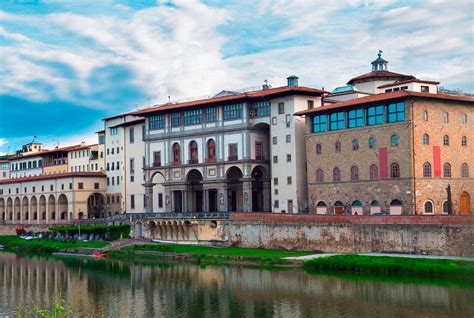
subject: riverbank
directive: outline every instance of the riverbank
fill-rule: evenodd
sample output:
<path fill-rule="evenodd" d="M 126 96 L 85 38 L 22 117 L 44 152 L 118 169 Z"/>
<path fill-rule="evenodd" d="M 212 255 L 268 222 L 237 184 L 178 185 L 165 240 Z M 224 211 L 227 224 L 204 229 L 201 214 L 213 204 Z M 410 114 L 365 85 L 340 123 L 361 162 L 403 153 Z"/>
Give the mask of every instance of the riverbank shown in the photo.
<path fill-rule="evenodd" d="M 429 277 L 447 277 L 466 280 L 474 283 L 474 261 L 450 259 L 443 259 L 417 258 L 389 256 L 377 256 L 355 255 L 337 255 L 317 258 L 304 262 L 303 268 L 308 271 L 317 273 L 321 272 L 332 271 L 362 273 L 385 275 L 409 275 Z"/>
<path fill-rule="evenodd" d="M 68 252 L 77 253 L 81 249 L 98 249 L 103 248 L 109 245 L 109 243 L 104 241 L 64 241 L 56 239 L 51 239 L 45 238 L 26 240 L 16 236 L 0 236 L 0 245 L 3 245 L 5 250 L 10 251 L 30 252 L 41 253 Z"/>

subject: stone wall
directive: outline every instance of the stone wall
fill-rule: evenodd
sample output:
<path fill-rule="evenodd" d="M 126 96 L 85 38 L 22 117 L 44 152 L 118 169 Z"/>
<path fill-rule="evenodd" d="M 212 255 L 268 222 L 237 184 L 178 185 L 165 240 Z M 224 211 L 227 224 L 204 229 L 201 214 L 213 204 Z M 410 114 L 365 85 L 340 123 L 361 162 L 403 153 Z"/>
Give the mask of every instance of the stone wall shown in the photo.
<path fill-rule="evenodd" d="M 226 232 L 231 244 L 235 246 L 299 250 L 311 250 L 338 253 L 357 253 L 380 252 L 462 256 L 474 256 L 474 218 L 457 216 L 330 216 L 296 215 L 240 214 L 232 214 L 232 220 L 227 224 Z"/>

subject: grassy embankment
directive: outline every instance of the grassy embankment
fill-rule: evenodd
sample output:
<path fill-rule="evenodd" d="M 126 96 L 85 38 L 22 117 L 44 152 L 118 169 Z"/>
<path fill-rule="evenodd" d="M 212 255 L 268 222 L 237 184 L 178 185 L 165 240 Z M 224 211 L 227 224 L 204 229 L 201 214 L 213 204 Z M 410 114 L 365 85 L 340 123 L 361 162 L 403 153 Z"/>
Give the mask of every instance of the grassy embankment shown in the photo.
<path fill-rule="evenodd" d="M 248 263 L 266 265 L 284 265 L 290 263 L 280 259 L 284 257 L 300 256 L 318 253 L 317 252 L 299 251 L 291 251 L 256 248 L 226 247 L 216 247 L 189 245 L 166 244 L 148 244 L 140 245 L 128 246 L 110 253 L 112 257 L 118 258 L 132 256 L 159 257 L 168 257 L 186 259 L 206 263 Z"/>
<path fill-rule="evenodd" d="M 304 263 L 304 267 L 307 271 L 312 272 L 342 271 L 346 272 L 365 273 L 385 275 L 411 275 L 437 277 L 451 277 L 459 279 L 465 279 L 474 282 L 474 261 L 470 261 L 446 259 L 413 258 L 384 256 L 339 255 L 324 257 L 311 260 Z"/>
<path fill-rule="evenodd" d="M 0 245 L 4 246 L 6 250 L 14 251 L 35 252 L 50 253 L 62 251 L 72 251 L 76 250 L 80 248 L 102 248 L 108 245 L 110 243 L 103 241 L 62 241 L 55 239 L 46 239 L 48 238 L 28 240 L 22 239 L 16 236 L 0 236 Z"/>

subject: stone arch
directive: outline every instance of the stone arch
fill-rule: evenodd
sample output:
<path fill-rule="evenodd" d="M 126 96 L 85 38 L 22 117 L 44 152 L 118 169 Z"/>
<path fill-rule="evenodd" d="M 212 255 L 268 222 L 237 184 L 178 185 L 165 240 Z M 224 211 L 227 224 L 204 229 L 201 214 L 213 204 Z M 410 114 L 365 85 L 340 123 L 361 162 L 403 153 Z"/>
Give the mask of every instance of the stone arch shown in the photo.
<path fill-rule="evenodd" d="M 48 198 L 48 212 L 50 220 L 52 221 L 56 220 L 56 201 L 54 196 L 52 195 L 51 194 Z"/>
<path fill-rule="evenodd" d="M 381 209 L 380 204 L 377 200 L 373 200 L 370 205 L 370 213 L 372 214 L 377 213 L 381 213 Z"/>
<path fill-rule="evenodd" d="M 7 218 L 12 221 L 14 219 L 13 210 L 13 202 L 12 198 L 8 198 L 6 204 L 6 208 Z"/>
<path fill-rule="evenodd" d="M 186 189 L 187 195 L 186 200 L 187 212 L 203 212 L 203 184 L 202 186 L 203 177 L 200 171 L 196 169 L 191 169 L 186 176 Z"/>
<path fill-rule="evenodd" d="M 68 201 L 67 197 L 63 194 L 61 194 L 58 198 L 58 208 L 59 216 L 61 220 L 67 220 L 68 216 Z"/>
<path fill-rule="evenodd" d="M 5 221 L 7 218 L 5 206 L 5 200 L 2 198 L 0 198 L 0 209 L 1 221 Z"/>
<path fill-rule="evenodd" d="M 242 180 L 243 174 L 240 168 L 236 167 L 237 166 L 232 166 L 227 170 L 226 174 L 228 198 L 227 199 L 228 204 L 227 211 L 243 211 L 243 194 L 242 196 L 243 190 L 243 185 Z"/>
<path fill-rule="evenodd" d="M 46 199 L 44 195 L 41 195 L 39 201 L 39 213 L 41 220 L 45 220 L 44 221 L 47 219 L 46 210 Z"/>
<path fill-rule="evenodd" d="M 319 201 L 316 206 L 316 214 L 327 214 L 327 204 L 323 201 Z"/>
<path fill-rule="evenodd" d="M 16 219 L 17 220 L 21 220 L 21 205 L 20 200 L 17 196 L 14 201 L 14 216 Z"/>
<path fill-rule="evenodd" d="M 354 215 L 363 215 L 363 206 L 361 202 L 362 201 L 356 200 L 352 202 L 351 207 L 351 214 Z"/>
<path fill-rule="evenodd" d="M 264 193 L 266 187 L 269 186 L 268 175 L 267 169 L 259 164 L 258 166 L 254 167 L 251 173 L 252 179 L 252 211 L 257 212 L 261 212 L 265 210 L 265 205 L 270 206 L 270 202 L 265 203 L 264 201 L 265 199 L 270 200 L 270 197 L 266 198 Z M 267 185 L 263 184 L 267 182 Z"/>
<path fill-rule="evenodd" d="M 403 206 L 401 201 L 397 199 L 395 199 L 391 201 L 390 206 L 390 215 L 401 215 L 403 212 Z"/>
<path fill-rule="evenodd" d="M 150 239 L 155 239 L 156 234 L 157 230 L 157 223 L 155 221 L 151 221 L 148 223 L 148 227 L 149 235 Z"/>
<path fill-rule="evenodd" d="M 343 215 L 344 213 L 344 204 L 340 201 L 336 201 L 334 204 L 334 214 L 337 215 Z"/>
<path fill-rule="evenodd" d="M 87 216 L 89 219 L 105 217 L 106 216 L 105 205 L 105 199 L 103 194 L 99 193 L 93 193 L 88 197 L 87 204 Z"/>
<path fill-rule="evenodd" d="M 208 163 L 212 163 L 216 162 L 216 143 L 214 139 L 212 138 L 211 138 L 207 140 L 206 145 L 206 160 Z"/>
<path fill-rule="evenodd" d="M 38 220 L 38 204 L 36 196 L 32 196 L 30 200 L 30 215 L 32 220 Z"/>
<path fill-rule="evenodd" d="M 189 158 L 188 163 L 191 164 L 195 164 L 199 163 L 199 159 L 198 144 L 195 140 L 193 140 L 189 142 L 188 149 L 188 154 Z"/>

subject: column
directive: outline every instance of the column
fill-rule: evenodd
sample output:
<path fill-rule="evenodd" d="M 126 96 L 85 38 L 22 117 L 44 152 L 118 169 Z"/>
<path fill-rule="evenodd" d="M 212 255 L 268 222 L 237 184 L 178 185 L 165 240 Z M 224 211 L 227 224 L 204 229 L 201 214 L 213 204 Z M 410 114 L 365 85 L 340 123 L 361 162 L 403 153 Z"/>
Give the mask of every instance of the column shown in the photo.
<path fill-rule="evenodd" d="M 164 197 L 164 212 L 168 213 L 173 211 L 173 202 L 172 192 L 168 186 L 165 186 Z"/>
<path fill-rule="evenodd" d="M 182 191 L 182 211 L 180 211 L 184 213 L 188 212 L 188 195 L 187 190 L 183 190 L 185 191 Z"/>
<path fill-rule="evenodd" d="M 271 196 L 271 185 L 269 181 L 264 181 L 263 184 L 263 212 L 271 212 L 272 197 Z"/>
<path fill-rule="evenodd" d="M 228 200 L 227 186 L 225 183 L 220 186 L 219 185 L 217 196 L 218 196 L 217 201 L 217 208 L 219 212 L 228 212 Z"/>
<path fill-rule="evenodd" d="M 209 190 L 207 189 L 203 189 L 203 209 L 202 207 L 203 212 L 209 212 Z"/>
<path fill-rule="evenodd" d="M 153 187 L 155 184 L 150 182 L 148 183 L 144 183 L 143 185 L 145 189 L 145 200 L 146 204 L 145 209 L 145 213 L 153 213 Z"/>
<path fill-rule="evenodd" d="M 252 212 L 253 205 L 252 204 L 252 180 L 250 179 L 244 179 L 242 183 L 243 185 L 243 208 L 243 212 Z"/>

